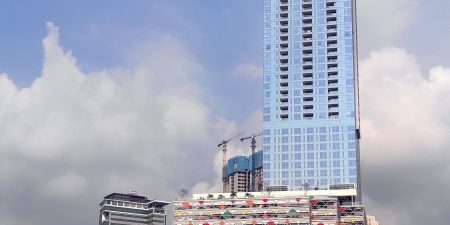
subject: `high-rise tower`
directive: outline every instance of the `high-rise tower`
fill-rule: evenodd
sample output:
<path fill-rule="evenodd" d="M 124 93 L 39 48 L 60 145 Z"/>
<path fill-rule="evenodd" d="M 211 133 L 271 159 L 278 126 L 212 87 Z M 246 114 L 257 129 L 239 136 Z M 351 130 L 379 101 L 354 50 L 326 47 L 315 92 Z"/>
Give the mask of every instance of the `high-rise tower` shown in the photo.
<path fill-rule="evenodd" d="M 263 118 L 263 178 L 265 186 L 288 185 L 291 190 L 298 190 L 307 183 L 310 188 L 326 188 L 330 185 L 353 184 L 360 190 L 359 159 L 359 118 L 357 56 L 355 0 L 264 0 L 264 69 L 263 92 L 264 99 Z"/>

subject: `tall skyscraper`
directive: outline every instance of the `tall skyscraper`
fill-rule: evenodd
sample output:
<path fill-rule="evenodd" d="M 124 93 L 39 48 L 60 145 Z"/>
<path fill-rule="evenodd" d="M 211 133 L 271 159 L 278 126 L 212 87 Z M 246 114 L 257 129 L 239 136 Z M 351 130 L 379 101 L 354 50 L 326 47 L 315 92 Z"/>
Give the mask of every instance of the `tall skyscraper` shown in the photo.
<path fill-rule="evenodd" d="M 300 190 L 306 183 L 311 188 L 326 188 L 330 185 L 353 184 L 360 190 L 359 159 L 359 118 L 357 56 L 355 0 L 264 0 L 264 67 L 263 90 L 264 101 L 263 116 L 263 178 L 265 186 L 287 185 L 292 190 Z"/>
<path fill-rule="evenodd" d="M 171 203 L 157 200 L 151 200 L 144 196 L 140 196 L 133 193 L 127 194 L 113 193 L 104 197 L 104 199 L 100 204 L 99 225 L 166 225 L 166 212 L 165 207 Z"/>

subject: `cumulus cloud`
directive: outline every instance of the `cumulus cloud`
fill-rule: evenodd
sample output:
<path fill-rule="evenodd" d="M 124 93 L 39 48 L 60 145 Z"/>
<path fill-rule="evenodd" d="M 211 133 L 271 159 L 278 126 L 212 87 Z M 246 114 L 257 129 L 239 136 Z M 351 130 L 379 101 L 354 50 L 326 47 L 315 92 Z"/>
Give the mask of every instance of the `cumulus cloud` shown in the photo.
<path fill-rule="evenodd" d="M 358 37 L 364 54 L 371 50 L 380 48 L 393 43 L 409 28 L 414 24 L 414 20 L 416 19 L 418 7 L 418 0 L 398 0 L 394 1 L 388 0 L 380 0 L 376 1 L 368 0 L 357 0 L 358 12 L 357 10 L 358 18 Z"/>
<path fill-rule="evenodd" d="M 241 142 L 238 138 L 249 136 L 254 133 L 259 133 L 262 129 L 262 110 L 257 110 L 250 115 L 247 119 L 240 124 L 232 121 L 224 120 L 219 121 L 216 125 L 222 132 L 223 138 L 229 138 L 233 137 L 242 132 L 244 132 L 242 135 L 232 141 L 230 141 L 227 147 L 227 159 L 239 155 L 250 155 L 251 153 L 250 142 Z M 223 187 L 221 178 L 222 176 L 223 158 L 223 154 L 220 147 L 216 153 L 214 159 L 214 168 L 215 178 L 209 181 L 201 181 L 195 184 L 192 190 L 194 193 L 217 192 L 222 192 L 222 187 Z M 257 151 L 261 150 L 262 142 L 261 137 L 256 138 L 257 144 L 256 152 Z"/>
<path fill-rule="evenodd" d="M 81 71 L 70 51 L 65 51 L 58 43 L 59 30 L 51 23 L 47 23 L 48 35 L 43 39 L 44 59 L 42 73 L 28 88 L 18 88 L 5 73 L 0 76 L 0 219 L 11 224 L 91 224 L 97 221 L 98 203 L 104 195 L 114 192 L 125 192 L 131 189 L 150 196 L 170 200 L 174 197 L 178 187 L 191 187 L 200 180 L 215 177 L 214 173 L 207 169 L 214 167 L 212 160 L 217 151 L 214 146 L 230 121 L 211 114 L 210 110 L 202 101 L 202 91 L 196 83 L 204 72 L 202 67 L 175 37 L 163 36 L 148 43 L 135 53 L 134 68 L 109 70 L 87 73 Z"/>
<path fill-rule="evenodd" d="M 243 63 L 238 65 L 233 69 L 233 73 L 239 76 L 241 76 L 245 77 L 249 79 L 261 79 L 263 75 L 263 70 L 262 66 L 260 66 L 250 63 Z"/>
<path fill-rule="evenodd" d="M 428 75 L 421 74 L 420 66 L 415 57 L 403 49 L 395 48 L 386 48 L 379 51 L 372 52 L 369 57 L 361 62 L 360 71 L 361 80 L 362 134 L 362 154 L 363 192 L 365 196 L 365 202 L 371 212 L 377 216 L 383 224 L 395 224 L 399 225 L 433 223 L 442 225 L 448 221 L 450 208 L 446 202 L 450 201 L 450 196 L 447 191 L 450 187 L 449 159 L 450 135 L 450 119 L 448 115 L 450 108 L 450 69 L 442 66 L 438 66 L 430 70 Z"/>

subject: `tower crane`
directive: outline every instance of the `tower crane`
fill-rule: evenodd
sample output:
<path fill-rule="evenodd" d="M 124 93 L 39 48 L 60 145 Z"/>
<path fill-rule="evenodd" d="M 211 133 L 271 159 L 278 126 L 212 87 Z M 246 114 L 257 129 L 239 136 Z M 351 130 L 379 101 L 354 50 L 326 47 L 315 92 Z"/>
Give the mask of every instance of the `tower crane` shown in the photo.
<path fill-rule="evenodd" d="M 227 146 L 230 141 L 238 137 L 242 136 L 245 132 L 242 132 L 233 137 L 222 141 L 222 142 L 217 145 L 219 148 L 222 147 L 223 155 L 223 166 L 227 165 L 226 164 L 226 158 Z"/>
<path fill-rule="evenodd" d="M 221 147 L 222 147 L 223 157 L 223 161 L 222 174 L 223 172 L 222 178 L 224 186 L 224 192 L 225 190 L 225 174 L 227 170 L 226 168 L 227 162 L 226 163 L 227 157 L 227 148 L 228 144 L 230 141 L 243 135 L 246 132 L 242 132 L 233 137 L 228 139 L 225 139 L 217 145 L 219 149 Z"/>
<path fill-rule="evenodd" d="M 252 172 L 251 170 L 252 176 L 252 191 L 256 191 L 255 184 L 255 164 L 256 162 L 255 157 L 256 141 L 256 137 L 260 136 L 264 133 L 260 132 L 260 133 L 253 134 L 247 137 L 244 137 L 240 139 L 242 143 L 244 140 L 251 139 L 252 158 Z"/>

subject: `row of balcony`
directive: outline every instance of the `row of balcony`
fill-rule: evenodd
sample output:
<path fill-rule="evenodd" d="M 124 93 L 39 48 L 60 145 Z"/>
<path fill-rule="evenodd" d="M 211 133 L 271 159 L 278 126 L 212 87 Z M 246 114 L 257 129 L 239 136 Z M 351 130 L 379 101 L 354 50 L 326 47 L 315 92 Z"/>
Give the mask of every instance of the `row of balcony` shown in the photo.
<path fill-rule="evenodd" d="M 337 100 L 337 96 L 333 96 L 338 94 L 338 87 L 328 87 L 327 94 L 330 95 L 328 99 L 329 101 L 332 100 Z M 284 88 L 279 90 L 279 95 L 285 97 L 289 96 L 289 90 Z M 313 100 L 312 97 L 306 97 L 305 96 L 304 101 L 311 101 Z M 305 91 L 304 94 L 312 94 L 313 92 L 312 90 L 306 89 L 309 91 Z M 283 86 L 286 87 L 288 86 Z"/>
<path fill-rule="evenodd" d="M 305 11 L 311 11 L 312 14 L 313 5 L 312 4 L 312 0 L 303 0 L 302 3 L 302 10 Z M 336 5 L 336 1 L 334 0 L 327 0 L 326 5 L 327 13 L 328 15 L 328 11 L 333 11 L 333 9 L 335 14 L 337 8 Z M 287 0 L 280 0 L 280 7 L 279 5 L 280 12 L 288 12 L 289 6 L 289 1 Z"/>
<path fill-rule="evenodd" d="M 313 63 L 313 59 L 312 54 L 308 55 L 303 55 L 303 58 L 302 65 L 312 65 Z M 330 64 L 337 64 L 338 60 L 338 56 L 334 55 L 330 55 L 332 56 L 327 56 L 327 63 Z M 289 59 L 287 55 L 281 55 L 280 58 L 280 65 L 288 65 Z"/>
<path fill-rule="evenodd" d="M 339 118 L 339 112 L 329 112 L 328 114 L 328 118 Z M 314 113 L 303 113 L 303 119 L 313 119 L 314 117 Z M 289 120 L 289 114 L 285 113 L 283 113 L 279 115 L 279 118 L 282 120 Z"/>

